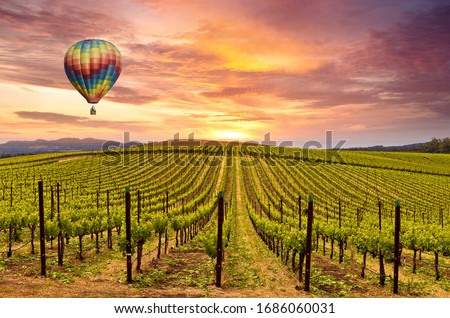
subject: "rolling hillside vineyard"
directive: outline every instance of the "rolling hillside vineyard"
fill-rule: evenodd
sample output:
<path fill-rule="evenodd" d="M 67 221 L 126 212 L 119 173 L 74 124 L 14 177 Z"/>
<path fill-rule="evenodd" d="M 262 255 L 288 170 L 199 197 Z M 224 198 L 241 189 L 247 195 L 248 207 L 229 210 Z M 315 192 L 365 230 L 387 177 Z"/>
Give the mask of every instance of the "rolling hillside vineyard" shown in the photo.
<path fill-rule="evenodd" d="M 210 259 L 209 284 L 229 288 L 235 286 L 232 265 L 239 257 L 232 241 L 245 234 L 236 222 L 243 219 L 248 220 L 255 238 L 298 284 L 282 287 L 307 291 L 315 295 L 335 296 L 335 294 L 321 294 L 320 274 L 325 261 L 348 275 L 393 293 L 411 295 L 414 277 L 434 282 L 444 291 L 450 291 L 450 284 L 445 283 L 450 275 L 450 155 L 437 154 L 343 151 L 339 152 L 263 146 L 230 146 L 205 145 L 194 147 L 164 147 L 120 149 L 116 152 L 75 152 L 35 155 L 0 159 L 0 273 L 25 258 L 29 276 L 37 280 L 41 276 L 49 276 L 55 279 L 67 279 L 66 283 L 74 284 L 76 279 L 69 274 L 73 264 L 82 264 L 98 258 L 98 264 L 110 264 L 107 256 L 116 251 L 123 266 L 116 274 L 117 284 L 137 284 L 157 275 L 166 275 L 159 265 L 163 260 L 179 254 L 193 244 Z"/>

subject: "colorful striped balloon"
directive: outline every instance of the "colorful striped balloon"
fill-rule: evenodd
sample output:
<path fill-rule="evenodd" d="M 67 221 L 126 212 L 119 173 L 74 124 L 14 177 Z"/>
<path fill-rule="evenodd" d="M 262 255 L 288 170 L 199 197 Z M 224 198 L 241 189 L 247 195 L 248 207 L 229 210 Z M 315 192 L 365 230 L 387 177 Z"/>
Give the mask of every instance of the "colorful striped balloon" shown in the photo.
<path fill-rule="evenodd" d="M 122 68 L 120 51 L 111 43 L 107 41 L 98 39 L 87 39 L 73 44 L 68 50 L 65 56 L 64 63 L 65 72 L 70 82 L 82 96 L 84 96 L 88 103 L 96 104 L 110 90 L 118 78 Z"/>

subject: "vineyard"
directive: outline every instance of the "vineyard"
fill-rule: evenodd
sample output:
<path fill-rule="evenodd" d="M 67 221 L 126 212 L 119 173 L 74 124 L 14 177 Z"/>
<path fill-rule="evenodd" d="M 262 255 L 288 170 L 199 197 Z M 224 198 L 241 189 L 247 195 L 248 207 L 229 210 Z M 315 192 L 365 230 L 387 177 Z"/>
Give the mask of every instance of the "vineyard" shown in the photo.
<path fill-rule="evenodd" d="M 196 147 L 174 147 L 136 148 L 105 152 L 78 152 L 25 156 L 0 160 L 0 297 L 393 297 L 394 264 L 398 264 L 399 297 L 450 297 L 450 155 L 428 154 L 306 150 L 280 147 L 203 145 Z M 310 264 L 308 258 L 307 230 L 309 209 L 313 209 Z M 394 249 L 396 209 L 400 218 L 398 250 Z M 223 224 L 218 238 L 218 206 L 223 208 Z M 221 287 L 217 287 L 218 259 L 221 263 Z M 310 292 L 304 291 L 305 278 L 312 280 Z"/>

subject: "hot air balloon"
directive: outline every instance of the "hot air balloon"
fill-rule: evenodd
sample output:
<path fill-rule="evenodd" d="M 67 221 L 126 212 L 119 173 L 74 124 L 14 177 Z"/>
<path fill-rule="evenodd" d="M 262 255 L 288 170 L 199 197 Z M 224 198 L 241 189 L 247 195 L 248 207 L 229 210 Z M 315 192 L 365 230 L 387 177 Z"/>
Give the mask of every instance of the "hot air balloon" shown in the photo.
<path fill-rule="evenodd" d="M 69 47 L 64 59 L 64 66 L 66 75 L 71 83 L 75 88 L 90 104 L 94 104 L 98 103 L 103 96 L 110 90 L 117 80 L 121 72 L 122 65 L 120 51 L 111 43 L 107 41 L 98 39 L 86 39 L 78 42 Z M 91 116 L 96 114 L 95 105 L 91 109 Z"/>

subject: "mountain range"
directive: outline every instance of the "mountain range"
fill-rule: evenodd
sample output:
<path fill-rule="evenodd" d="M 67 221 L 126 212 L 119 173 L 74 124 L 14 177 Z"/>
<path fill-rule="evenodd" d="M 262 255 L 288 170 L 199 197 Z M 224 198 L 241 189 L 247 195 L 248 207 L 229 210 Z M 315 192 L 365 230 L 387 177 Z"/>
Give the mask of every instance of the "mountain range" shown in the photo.
<path fill-rule="evenodd" d="M 39 139 L 32 141 L 9 141 L 3 144 L 0 144 L 0 157 L 6 157 L 18 155 L 44 153 L 74 151 L 97 150 L 101 149 L 103 144 L 107 140 L 102 140 L 91 138 L 80 139 L 76 138 L 63 138 L 56 140 L 47 140 Z"/>
<path fill-rule="evenodd" d="M 0 157 L 7 157 L 19 155 L 57 152 L 80 151 L 101 150 L 103 145 L 107 140 L 88 138 L 81 139 L 77 138 L 63 138 L 56 140 L 49 140 L 39 139 L 32 141 L 9 141 L 3 144 L 0 144 Z M 413 144 L 400 146 L 391 146 L 385 147 L 381 145 L 366 147 L 349 148 L 345 150 L 383 151 L 416 151 L 420 150 L 424 143 Z M 183 146 L 192 145 L 193 140 L 180 140 L 171 140 L 171 144 L 174 145 Z M 208 143 L 212 144 L 217 144 L 217 141 L 195 140 L 196 144 L 199 143 L 203 144 Z M 139 143 L 131 142 L 124 145 L 127 147 L 134 145 L 139 145 Z M 118 142 L 112 142 L 119 146 L 124 146 Z M 164 144 L 168 141 L 164 142 L 159 142 L 155 144 Z M 233 145 L 237 145 L 237 143 L 233 143 Z M 218 142 L 223 144 L 225 142 Z"/>

